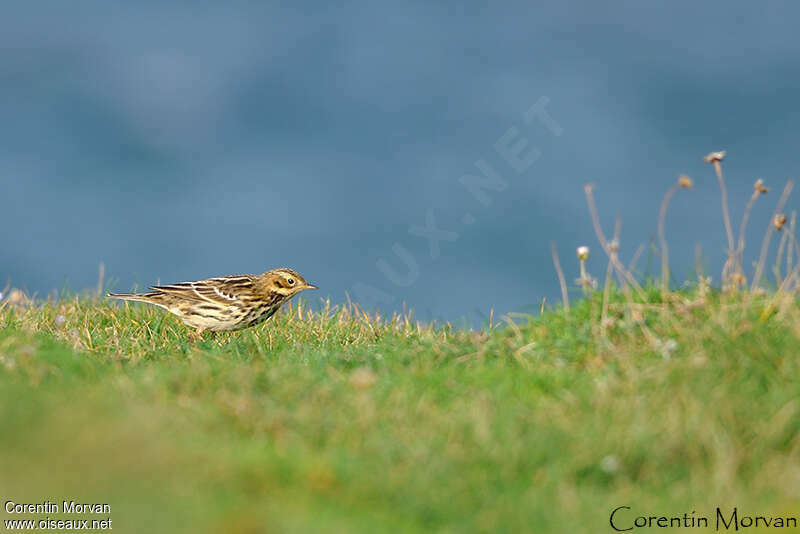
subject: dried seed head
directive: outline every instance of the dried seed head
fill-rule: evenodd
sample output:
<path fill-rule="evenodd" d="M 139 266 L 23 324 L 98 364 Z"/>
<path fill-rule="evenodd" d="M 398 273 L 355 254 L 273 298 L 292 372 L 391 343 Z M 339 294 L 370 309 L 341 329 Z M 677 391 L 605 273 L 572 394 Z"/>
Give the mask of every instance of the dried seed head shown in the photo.
<path fill-rule="evenodd" d="M 786 224 L 787 219 L 786 215 L 782 214 L 776 214 L 773 219 L 773 224 L 775 228 L 777 231 L 781 231 L 782 227 Z"/>
<path fill-rule="evenodd" d="M 707 163 L 713 163 L 722 161 L 726 155 L 726 151 L 718 151 L 716 152 L 712 152 L 705 156 L 704 159 Z"/>
<path fill-rule="evenodd" d="M 754 190 L 759 194 L 764 194 L 768 193 L 769 189 L 763 185 L 763 181 L 760 177 L 754 184 Z"/>
<path fill-rule="evenodd" d="M 683 188 L 686 189 L 691 189 L 693 186 L 693 182 L 691 178 L 686 175 L 681 175 L 678 180 L 678 185 Z"/>
<path fill-rule="evenodd" d="M 579 260 L 584 261 L 588 260 L 590 251 L 588 246 L 581 246 L 577 248 L 577 256 Z"/>
<path fill-rule="evenodd" d="M 742 286 L 746 284 L 746 279 L 743 274 L 737 272 L 731 275 L 731 280 L 734 284 Z"/>

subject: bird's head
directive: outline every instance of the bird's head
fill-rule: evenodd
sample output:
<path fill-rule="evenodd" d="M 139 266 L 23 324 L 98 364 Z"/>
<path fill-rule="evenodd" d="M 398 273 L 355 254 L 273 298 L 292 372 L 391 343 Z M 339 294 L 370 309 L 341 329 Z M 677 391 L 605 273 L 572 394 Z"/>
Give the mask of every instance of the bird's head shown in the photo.
<path fill-rule="evenodd" d="M 309 283 L 298 273 L 292 269 L 284 268 L 280 268 L 265 272 L 262 276 L 266 283 L 267 289 L 271 292 L 277 293 L 285 296 L 290 297 L 304 290 L 311 289 L 317 289 L 317 287 Z"/>

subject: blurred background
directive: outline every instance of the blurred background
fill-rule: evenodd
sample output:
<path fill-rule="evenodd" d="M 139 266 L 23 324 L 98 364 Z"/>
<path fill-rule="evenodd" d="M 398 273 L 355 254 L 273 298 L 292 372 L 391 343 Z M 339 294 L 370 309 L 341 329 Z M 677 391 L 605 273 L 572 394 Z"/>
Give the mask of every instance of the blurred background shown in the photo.
<path fill-rule="evenodd" d="M 559 296 L 548 243 L 556 241 L 569 282 L 578 276 L 575 247 L 592 246 L 589 272 L 600 278 L 606 266 L 585 207 L 582 184 L 594 182 L 603 224 L 610 235 L 616 213 L 622 214 L 622 259 L 653 239 L 661 198 L 682 172 L 694 178 L 695 188 L 674 197 L 667 223 L 673 273 L 678 284 L 693 272 L 695 248 L 699 242 L 717 284 L 726 245 L 716 180 L 702 156 L 713 150 L 729 150 L 725 165 L 735 230 L 756 178 L 762 177 L 773 191 L 755 205 L 746 262 L 752 261 L 783 183 L 798 169 L 800 56 L 796 4 L 727 2 L 618 3 L 613 11 L 591 2 L 566 1 L 548 6 L 514 2 L 434 6 L 429 3 L 315 2 L 292 6 L 247 2 L 4 2 L 0 12 L 0 177 L 2 188 L 0 278 L 43 297 L 54 290 L 95 287 L 100 262 L 115 289 L 291 266 L 322 288 L 314 297 L 353 298 L 386 311 L 410 307 L 420 318 L 479 321 L 490 312 L 531 311 Z M 464 175 L 478 175 L 477 161 L 486 162 L 505 186 L 476 195 L 460 182 Z M 494 146 L 525 141 L 525 161 L 515 170 Z M 658 258 L 646 251 L 638 266 L 657 275 Z M 524 119 L 536 103 L 547 113 Z"/>

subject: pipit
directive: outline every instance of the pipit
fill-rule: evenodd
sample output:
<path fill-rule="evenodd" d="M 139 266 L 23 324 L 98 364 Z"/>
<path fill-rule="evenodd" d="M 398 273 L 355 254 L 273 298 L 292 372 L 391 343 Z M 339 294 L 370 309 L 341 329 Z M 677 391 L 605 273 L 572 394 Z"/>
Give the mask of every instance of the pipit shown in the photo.
<path fill-rule="evenodd" d="M 296 271 L 286 268 L 279 268 L 255 275 L 233 275 L 168 285 L 149 287 L 153 291 L 146 293 L 108 293 L 108 297 L 132 301 L 139 301 L 162 307 L 178 317 L 189 327 L 195 329 L 195 335 L 201 339 L 204 331 L 215 331 L 238 330 L 256 325 L 272 317 L 284 303 L 303 290 L 317 288 L 307 282 Z"/>

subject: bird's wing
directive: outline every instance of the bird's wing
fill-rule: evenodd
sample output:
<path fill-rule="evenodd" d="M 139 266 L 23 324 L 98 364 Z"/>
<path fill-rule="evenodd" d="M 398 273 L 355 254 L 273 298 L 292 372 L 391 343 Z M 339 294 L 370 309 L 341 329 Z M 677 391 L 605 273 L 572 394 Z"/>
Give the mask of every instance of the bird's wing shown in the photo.
<path fill-rule="evenodd" d="M 235 275 L 204 280 L 159 286 L 152 286 L 151 289 L 190 300 L 226 305 L 234 305 L 241 304 L 242 296 L 252 296 L 254 287 L 253 277 L 249 275 Z"/>

